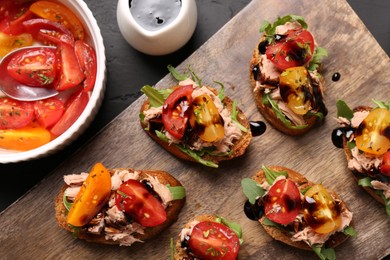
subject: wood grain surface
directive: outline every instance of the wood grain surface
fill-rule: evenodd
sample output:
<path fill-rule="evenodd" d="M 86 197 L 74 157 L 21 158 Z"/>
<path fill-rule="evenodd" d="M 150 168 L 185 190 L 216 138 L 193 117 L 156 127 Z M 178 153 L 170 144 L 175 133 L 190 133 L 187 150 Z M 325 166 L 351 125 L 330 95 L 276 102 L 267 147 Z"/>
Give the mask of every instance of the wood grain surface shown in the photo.
<path fill-rule="evenodd" d="M 249 84 L 249 60 L 260 36 L 259 27 L 263 20 L 273 21 L 276 17 L 292 13 L 304 16 L 319 45 L 327 49 L 330 55 L 324 62 L 324 75 L 327 86 L 325 102 L 329 111 L 324 125 L 301 137 L 285 136 L 267 124 L 267 131 L 262 136 L 253 138 L 249 148 L 244 156 L 229 162 L 222 163 L 219 169 L 210 169 L 197 164 L 180 161 L 162 149 L 144 133 L 139 124 L 138 111 L 144 97 L 137 100 L 81 149 L 60 165 L 45 179 L 18 201 L 0 214 L 0 259 L 161 259 L 169 259 L 170 238 L 176 238 L 182 226 L 195 215 L 204 213 L 219 214 L 242 225 L 244 242 L 239 253 L 239 259 L 317 259 L 313 252 L 295 249 L 273 240 L 266 235 L 259 224 L 246 218 L 243 209 L 245 199 L 240 184 L 242 178 L 253 176 L 262 165 L 282 165 L 303 173 L 310 181 L 319 182 L 336 191 L 348 204 L 354 215 L 355 227 L 359 234 L 357 238 L 352 238 L 336 249 L 337 259 L 378 259 L 390 251 L 390 223 L 383 207 L 356 185 L 348 169 L 342 150 L 334 147 L 331 141 L 331 132 L 336 126 L 336 100 L 342 99 L 352 106 L 371 105 L 371 99 L 388 100 L 390 96 L 390 65 L 388 57 L 350 7 L 344 0 L 309 1 L 287 0 L 254 0 L 207 42 L 177 68 L 183 71 L 189 63 L 206 84 L 216 80 L 224 83 L 227 95 L 237 100 L 241 108 L 251 120 L 263 120 L 254 103 Z M 169 172 L 180 180 L 187 189 L 187 202 L 177 222 L 161 235 L 144 243 L 128 247 L 105 246 L 90 244 L 73 238 L 71 234 L 56 225 L 54 215 L 54 199 L 62 184 L 62 175 L 88 171 L 97 160 L 109 168 L 126 167 L 138 169 L 159 169 Z M 170 86 L 174 81 L 168 74 L 156 85 L 162 88 Z M 332 82 L 331 78 L 334 72 L 342 74 L 339 82 Z"/>

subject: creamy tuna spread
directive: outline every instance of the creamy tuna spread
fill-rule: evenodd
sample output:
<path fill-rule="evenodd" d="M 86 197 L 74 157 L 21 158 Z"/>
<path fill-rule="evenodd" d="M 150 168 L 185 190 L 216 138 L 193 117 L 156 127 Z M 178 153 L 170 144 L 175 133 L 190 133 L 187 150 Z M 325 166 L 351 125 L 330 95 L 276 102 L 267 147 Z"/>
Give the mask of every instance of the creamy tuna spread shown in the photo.
<path fill-rule="evenodd" d="M 143 242 L 133 236 L 136 234 L 144 234 L 144 227 L 138 223 L 129 220 L 125 215 L 125 213 L 118 209 L 115 202 L 115 194 L 113 191 L 106 207 L 93 218 L 89 224 L 85 228 L 90 234 L 105 235 L 105 239 L 115 241 L 124 246 L 129 246 L 135 242 Z M 158 196 L 161 197 L 162 205 L 166 208 L 173 199 L 172 195 L 167 187 L 159 182 L 157 178 L 152 176 L 147 175 L 147 177 L 142 179 L 140 177 L 140 172 L 136 171 L 130 171 L 125 169 L 121 169 L 114 172 L 111 177 L 111 181 L 112 185 L 111 190 L 116 191 L 122 183 L 131 179 L 141 181 L 145 180 L 149 182 Z M 69 187 L 65 191 L 65 195 L 69 201 L 74 201 L 83 183 L 88 178 L 88 173 L 82 173 L 80 174 L 65 175 L 64 180 Z"/>
<path fill-rule="evenodd" d="M 187 79 L 179 82 L 180 86 L 190 85 L 194 85 L 194 90 L 192 94 L 193 99 L 201 95 L 206 94 L 210 96 L 218 110 L 223 120 L 224 124 L 224 137 L 220 140 L 213 142 L 206 142 L 202 140 L 198 137 L 188 145 L 193 150 L 197 150 L 199 151 L 206 147 L 215 147 L 217 152 L 224 153 L 228 152 L 234 141 L 240 139 L 242 135 L 241 131 L 238 124 L 232 120 L 230 111 L 226 108 L 220 99 L 210 90 L 206 86 L 200 87 L 191 79 Z M 152 107 L 144 111 L 145 119 L 144 119 L 146 123 L 152 119 L 161 116 L 162 112 L 162 106 L 158 107 Z M 169 143 L 174 144 L 178 144 L 182 141 L 178 139 L 169 134 L 169 132 L 164 130 L 163 134 L 164 133 L 169 140 Z"/>

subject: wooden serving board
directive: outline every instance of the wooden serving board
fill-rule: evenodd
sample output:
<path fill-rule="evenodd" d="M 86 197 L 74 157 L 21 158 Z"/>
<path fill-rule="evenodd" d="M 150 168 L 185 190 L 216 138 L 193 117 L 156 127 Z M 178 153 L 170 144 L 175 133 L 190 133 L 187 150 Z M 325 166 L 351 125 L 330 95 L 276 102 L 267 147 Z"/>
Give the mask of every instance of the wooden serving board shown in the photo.
<path fill-rule="evenodd" d="M 0 215 L 0 259 L 39 259 L 43 258 L 112 259 L 169 259 L 170 238 L 176 238 L 183 225 L 195 215 L 206 213 L 219 214 L 242 225 L 244 242 L 239 253 L 239 259 L 290 259 L 317 258 L 313 252 L 294 249 L 271 239 L 257 222 L 247 219 L 243 211 L 245 199 L 240 185 L 242 178 L 253 176 L 263 165 L 282 165 L 296 170 L 306 175 L 309 180 L 319 182 L 336 191 L 347 203 L 354 214 L 355 227 L 359 234 L 357 238 L 352 238 L 336 249 L 337 259 L 376 259 L 390 252 L 390 223 L 383 207 L 356 185 L 347 166 L 342 150 L 335 148 L 331 141 L 331 132 L 337 125 L 335 119 L 336 111 L 335 104 L 337 99 L 344 99 L 350 106 L 371 105 L 371 99 L 388 100 L 390 96 L 390 66 L 388 57 L 350 7 L 344 0 L 308 1 L 288 0 L 254 0 L 199 49 L 177 68 L 183 71 L 189 63 L 206 84 L 215 80 L 223 82 L 226 88 L 226 94 L 236 100 L 250 120 L 263 120 L 254 103 L 248 79 L 250 58 L 260 36 L 259 28 L 263 20 L 273 21 L 276 17 L 292 13 L 304 16 L 317 42 L 328 50 L 330 56 L 324 62 L 323 75 L 327 82 L 326 102 L 329 112 L 324 125 L 301 137 L 291 137 L 282 134 L 268 125 L 265 134 L 259 137 L 254 137 L 245 155 L 230 162 L 222 163 L 219 169 L 211 169 L 197 164 L 180 161 L 169 154 L 148 137 L 139 126 L 138 112 L 144 97 L 136 101 L 88 143 L 21 199 Z M 107 167 L 131 167 L 137 169 L 159 169 L 167 171 L 178 178 L 187 189 L 187 202 L 177 222 L 157 238 L 129 247 L 104 246 L 91 244 L 73 238 L 71 234 L 59 228 L 55 222 L 53 201 L 62 184 L 62 175 L 88 171 L 96 161 L 100 161 Z M 161 88 L 170 86 L 176 82 L 168 75 L 157 84 Z M 332 82 L 331 77 L 336 72 L 342 74 L 339 82 Z"/>

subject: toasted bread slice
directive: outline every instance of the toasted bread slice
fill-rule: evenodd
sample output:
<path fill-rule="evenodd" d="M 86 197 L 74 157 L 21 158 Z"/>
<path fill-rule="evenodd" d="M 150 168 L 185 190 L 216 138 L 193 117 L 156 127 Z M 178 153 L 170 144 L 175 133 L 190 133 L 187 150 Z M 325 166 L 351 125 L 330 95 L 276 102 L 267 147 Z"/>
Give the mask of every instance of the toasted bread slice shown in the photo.
<path fill-rule="evenodd" d="M 376 190 L 371 187 L 367 186 L 361 186 L 364 190 L 370 194 L 373 198 L 382 204 L 385 205 L 384 201 L 379 194 L 376 193 Z M 345 135 L 343 135 L 343 150 L 345 154 L 347 162 L 352 159 L 352 156 L 351 151 L 348 147 L 348 141 Z M 364 111 L 371 111 L 373 108 L 369 106 L 358 106 L 353 109 L 353 112 Z M 355 179 L 357 183 L 360 179 L 366 177 L 362 175 L 362 174 L 355 170 L 350 171 L 353 173 L 354 179 Z M 379 169 L 376 170 L 379 172 Z"/>
<path fill-rule="evenodd" d="M 153 237 L 168 227 L 176 221 L 181 210 L 185 203 L 185 198 L 171 201 L 166 209 L 167 219 L 164 223 L 154 227 L 148 227 L 144 229 L 144 234 L 136 234 L 133 236 L 137 239 L 144 241 Z M 71 232 L 75 232 L 75 230 L 67 224 L 67 210 L 64 205 L 63 200 L 64 192 L 68 186 L 64 185 L 59 193 L 55 199 L 55 215 L 57 223 L 59 226 Z M 142 179 L 148 176 L 156 177 L 160 183 L 166 185 L 168 184 L 173 187 L 178 186 L 182 186 L 178 180 L 168 173 L 163 171 L 155 170 L 136 170 L 140 173 L 139 177 Z M 104 233 L 97 235 L 86 232 L 82 227 L 81 229 L 77 230 L 77 237 L 85 240 L 89 242 L 99 243 L 104 244 L 119 244 L 119 241 L 107 240 L 106 241 Z M 110 170 L 111 175 L 117 170 L 124 170 L 119 168 Z M 135 171 L 132 169 L 127 169 L 130 171 Z"/>
<path fill-rule="evenodd" d="M 261 71 L 257 71 L 260 75 L 255 78 L 254 69 L 256 67 L 260 70 L 259 65 L 261 61 L 261 54 L 259 50 L 258 45 L 265 40 L 264 35 L 258 43 L 254 49 L 253 54 L 250 61 L 249 71 L 249 75 L 250 85 L 252 89 L 254 97 L 255 102 L 259 111 L 268 122 L 276 129 L 285 134 L 293 136 L 302 135 L 304 134 L 317 125 L 321 124 L 323 120 L 320 120 L 318 116 L 312 115 L 305 115 L 304 119 L 307 125 L 305 128 L 290 128 L 287 126 L 279 119 L 270 105 L 265 105 L 263 102 L 263 89 L 257 85 L 256 81 L 260 82 L 262 85 L 267 86 L 273 88 L 277 87 L 279 81 L 276 79 L 270 80 L 261 76 Z M 325 89 L 325 81 L 323 77 L 320 77 L 319 80 L 318 85 L 320 89 Z M 327 113 L 325 106 L 322 108 L 326 111 L 325 114 Z"/>
<path fill-rule="evenodd" d="M 302 241 L 291 241 L 292 234 L 286 230 L 273 226 L 269 226 L 264 224 L 265 216 L 258 220 L 262 226 L 267 233 L 273 238 L 284 243 L 294 247 L 306 250 L 312 250 L 309 245 Z M 299 191 L 315 184 L 306 179 L 303 175 L 291 169 L 285 167 L 279 166 L 269 166 L 267 168 L 280 172 L 281 171 L 287 171 L 288 175 L 287 178 L 293 181 L 297 184 Z M 333 248 L 339 245 L 348 239 L 350 237 L 341 232 L 337 232 L 329 238 L 325 244 L 328 249 L 329 247 Z M 264 171 L 260 169 L 253 178 L 257 183 L 263 183 L 266 179 Z M 339 199 L 339 198 L 335 192 L 328 190 L 332 195 L 335 198 Z M 345 203 L 340 199 L 341 203 L 346 207 Z"/>
<path fill-rule="evenodd" d="M 246 149 L 249 145 L 252 138 L 252 134 L 250 130 L 250 126 L 249 121 L 245 115 L 242 110 L 236 107 L 237 111 L 237 120 L 249 131 L 245 132 L 242 132 L 242 135 L 240 139 L 234 141 L 234 143 L 228 155 L 224 156 L 216 156 L 205 153 L 201 158 L 207 161 L 211 161 L 218 165 L 220 161 L 230 160 L 236 157 L 238 157 L 244 154 Z M 146 130 L 147 126 L 141 119 L 140 122 L 142 127 L 149 136 L 159 144 L 166 150 L 177 157 L 184 160 L 198 162 L 190 156 L 179 149 L 176 145 L 168 143 L 162 140 L 152 131 Z M 230 98 L 225 96 L 222 102 L 229 111 L 232 112 L 233 102 Z M 141 107 L 140 112 L 142 113 L 149 108 L 149 102 L 150 101 L 146 100 Z M 216 90 L 210 87 L 207 87 L 216 94 L 218 94 Z"/>

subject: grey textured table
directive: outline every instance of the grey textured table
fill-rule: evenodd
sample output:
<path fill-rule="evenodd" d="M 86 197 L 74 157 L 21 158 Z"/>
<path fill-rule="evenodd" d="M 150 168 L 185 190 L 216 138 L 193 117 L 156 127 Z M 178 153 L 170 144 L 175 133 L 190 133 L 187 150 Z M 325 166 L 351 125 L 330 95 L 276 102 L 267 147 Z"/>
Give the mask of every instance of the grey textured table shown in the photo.
<path fill-rule="evenodd" d="M 52 171 L 56 166 L 85 143 L 142 94 L 138 90 L 145 84 L 153 85 L 167 74 L 166 64 L 178 65 L 206 41 L 245 6 L 251 1 L 249 0 L 197 0 L 198 12 L 198 23 L 194 35 L 184 47 L 173 54 L 159 57 L 152 57 L 138 52 L 130 47 L 120 34 L 116 20 L 116 1 L 108 0 L 84 0 L 92 11 L 101 29 L 105 43 L 108 69 L 107 88 L 102 106 L 94 122 L 88 130 L 73 144 L 56 154 L 37 160 L 13 164 L 0 165 L 1 180 L 0 185 L 0 212 L 5 209 Z M 384 0 L 347 0 L 388 55 L 390 54 L 390 1 Z"/>

